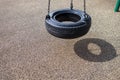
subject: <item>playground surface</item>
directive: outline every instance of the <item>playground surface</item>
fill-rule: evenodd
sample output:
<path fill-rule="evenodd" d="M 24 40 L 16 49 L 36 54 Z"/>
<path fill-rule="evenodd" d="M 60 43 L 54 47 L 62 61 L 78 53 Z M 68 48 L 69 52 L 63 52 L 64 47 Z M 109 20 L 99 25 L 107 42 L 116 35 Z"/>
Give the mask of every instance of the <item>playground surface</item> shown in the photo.
<path fill-rule="evenodd" d="M 90 30 L 88 34 L 82 37 L 68 40 L 69 39 L 63 39 L 57 38 L 49 34 L 46 30 L 44 22 L 46 14 L 47 14 L 47 6 L 48 0 L 0 0 L 0 80 L 120 80 L 120 12 L 115 13 L 113 10 L 115 5 L 115 0 L 87 0 L 87 12 L 92 18 L 92 25 Z M 53 0 L 51 4 L 51 10 L 53 10 L 70 7 L 69 6 L 69 0 Z M 83 8 L 83 3 L 82 1 L 74 0 L 75 8 L 78 9 L 82 10 Z"/>

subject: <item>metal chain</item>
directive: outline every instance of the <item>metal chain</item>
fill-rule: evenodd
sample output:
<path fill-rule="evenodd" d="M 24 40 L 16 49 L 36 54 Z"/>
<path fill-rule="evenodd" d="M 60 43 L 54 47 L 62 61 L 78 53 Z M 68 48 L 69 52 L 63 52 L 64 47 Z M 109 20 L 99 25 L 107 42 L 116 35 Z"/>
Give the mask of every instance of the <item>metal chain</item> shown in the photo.
<path fill-rule="evenodd" d="M 71 11 L 73 8 L 73 0 L 71 0 L 71 5 L 70 3 L 71 7 L 70 5 Z"/>
<path fill-rule="evenodd" d="M 84 0 L 84 7 L 83 5 L 84 9 L 84 13 L 86 13 L 86 0 Z M 71 0 L 71 4 L 70 8 L 73 9 L 73 0 Z"/>
<path fill-rule="evenodd" d="M 48 13 L 49 15 L 50 11 L 51 0 L 49 0 L 48 3 Z"/>
<path fill-rule="evenodd" d="M 84 13 L 86 13 L 86 0 L 84 0 Z"/>
<path fill-rule="evenodd" d="M 48 3 L 48 13 L 49 15 L 50 11 L 51 0 L 49 0 Z M 86 0 L 84 0 L 84 13 L 86 13 Z M 73 7 L 73 0 L 71 0 L 70 8 L 72 11 Z"/>

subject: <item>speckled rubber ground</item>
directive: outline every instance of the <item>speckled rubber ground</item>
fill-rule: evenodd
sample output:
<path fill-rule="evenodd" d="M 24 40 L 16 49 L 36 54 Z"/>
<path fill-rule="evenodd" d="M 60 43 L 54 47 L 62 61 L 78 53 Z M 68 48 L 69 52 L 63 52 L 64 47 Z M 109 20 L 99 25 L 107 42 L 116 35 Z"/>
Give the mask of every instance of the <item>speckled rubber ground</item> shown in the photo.
<path fill-rule="evenodd" d="M 48 0 L 0 0 L 0 80 L 120 80 L 120 12 L 116 13 L 114 13 L 115 0 L 87 0 L 87 11 L 90 16 L 91 14 L 92 20 L 92 27 L 87 35 L 84 36 L 80 38 L 70 40 L 66 39 L 66 40 L 54 37 L 47 32 L 45 28 L 44 20 L 47 13 L 47 6 Z M 70 0 L 53 0 L 52 3 L 51 10 L 54 10 L 64 8 L 68 8 Z M 83 4 L 82 0 L 74 0 L 75 8 L 78 9 L 83 9 Z"/>

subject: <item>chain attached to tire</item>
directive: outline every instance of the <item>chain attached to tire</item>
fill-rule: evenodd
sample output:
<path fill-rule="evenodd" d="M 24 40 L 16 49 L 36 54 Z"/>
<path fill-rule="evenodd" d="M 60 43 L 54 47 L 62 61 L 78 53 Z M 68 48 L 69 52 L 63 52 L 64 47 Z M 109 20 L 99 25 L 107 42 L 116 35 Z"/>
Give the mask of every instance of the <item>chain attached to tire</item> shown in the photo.
<path fill-rule="evenodd" d="M 86 15 L 86 0 L 84 0 L 84 12 Z"/>
<path fill-rule="evenodd" d="M 49 15 L 50 11 L 51 0 L 49 0 L 48 3 L 48 13 Z"/>
<path fill-rule="evenodd" d="M 49 0 L 48 3 L 48 15 L 50 12 L 51 0 Z M 86 15 L 86 0 L 84 0 L 84 12 Z M 72 11 L 73 7 L 73 0 L 71 0 L 70 8 Z"/>
<path fill-rule="evenodd" d="M 71 7 L 70 5 L 71 11 L 73 8 L 73 0 L 71 0 L 71 5 L 70 3 Z"/>

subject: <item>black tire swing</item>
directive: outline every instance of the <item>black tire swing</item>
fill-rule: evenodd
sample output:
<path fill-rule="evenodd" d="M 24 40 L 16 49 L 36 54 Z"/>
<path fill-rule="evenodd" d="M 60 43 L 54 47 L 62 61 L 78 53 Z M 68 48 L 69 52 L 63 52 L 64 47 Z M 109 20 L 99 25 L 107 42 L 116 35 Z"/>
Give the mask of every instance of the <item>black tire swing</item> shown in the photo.
<path fill-rule="evenodd" d="M 46 17 L 45 22 L 47 31 L 54 36 L 61 38 L 67 39 L 71 39 L 83 36 L 83 35 L 87 34 L 91 26 L 91 18 L 86 12 L 86 1 L 84 0 L 84 11 L 78 10 L 73 9 L 73 0 L 71 0 L 71 5 L 70 9 L 66 9 L 58 10 L 50 12 L 50 4 L 51 0 L 49 0 L 48 11 L 48 15 Z"/>

